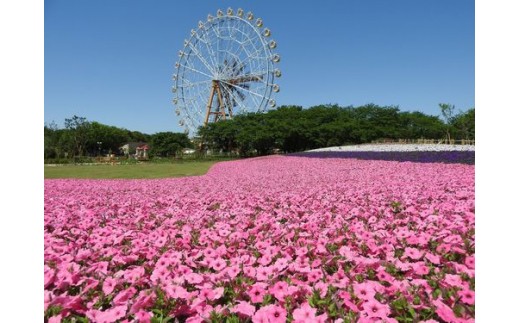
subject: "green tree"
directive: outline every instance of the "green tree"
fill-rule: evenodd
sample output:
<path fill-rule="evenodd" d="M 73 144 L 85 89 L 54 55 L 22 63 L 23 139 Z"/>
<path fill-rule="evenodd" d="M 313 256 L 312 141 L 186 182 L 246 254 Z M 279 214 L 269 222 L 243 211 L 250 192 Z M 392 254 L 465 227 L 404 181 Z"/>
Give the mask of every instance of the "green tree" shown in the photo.
<path fill-rule="evenodd" d="M 111 153 L 115 153 L 119 152 L 120 147 L 127 142 L 132 141 L 129 135 L 129 131 L 114 126 L 110 126 L 99 123 L 100 122 L 91 122 L 89 129 L 89 140 L 88 144 L 87 149 L 92 155 L 96 155 L 100 153 L 106 152 Z"/>
<path fill-rule="evenodd" d="M 183 148 L 192 147 L 192 144 L 189 139 L 187 135 L 183 133 L 164 132 L 160 132 L 154 134 L 150 136 L 150 151 L 151 155 L 156 156 L 169 157 L 178 155 Z"/>
<path fill-rule="evenodd" d="M 59 156 L 59 130 L 56 123 L 54 121 L 44 125 L 44 159 L 51 158 L 55 158 Z"/>
<path fill-rule="evenodd" d="M 454 120 L 455 106 L 453 105 L 448 104 L 444 103 L 440 103 L 439 105 L 441 112 L 441 114 L 444 120 L 445 124 L 445 132 L 447 141 L 450 142 L 451 140 L 451 135 L 452 125 Z"/>
<path fill-rule="evenodd" d="M 402 112 L 400 115 L 401 133 L 399 134 L 399 138 L 408 139 L 435 139 L 442 138 L 445 133 L 445 125 L 438 116 L 430 116 L 416 110 L 415 112 Z"/>
<path fill-rule="evenodd" d="M 72 155 L 83 156 L 86 150 L 86 147 L 89 141 L 90 128 L 91 124 L 87 120 L 85 117 L 79 117 L 75 115 L 71 118 L 65 118 L 65 129 L 68 130 L 68 138 L 69 144 L 71 144 L 73 148 Z"/>
<path fill-rule="evenodd" d="M 475 140 L 475 109 L 471 108 L 464 112 L 460 112 L 453 117 L 452 124 L 457 134 L 458 139 Z"/>

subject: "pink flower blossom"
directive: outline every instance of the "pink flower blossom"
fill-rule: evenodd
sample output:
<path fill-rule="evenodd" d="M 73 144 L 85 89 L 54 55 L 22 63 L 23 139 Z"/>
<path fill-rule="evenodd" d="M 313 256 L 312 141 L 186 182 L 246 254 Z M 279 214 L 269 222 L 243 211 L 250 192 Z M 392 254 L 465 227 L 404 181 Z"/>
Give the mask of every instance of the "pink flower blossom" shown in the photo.
<path fill-rule="evenodd" d="M 222 270 L 226 267 L 226 262 L 221 258 L 217 258 L 219 259 L 215 259 L 211 264 L 211 267 L 217 271 L 221 271 Z"/>
<path fill-rule="evenodd" d="M 311 307 L 308 303 L 304 303 L 298 308 L 293 311 L 293 313 L 294 323 L 308 323 L 315 322 L 316 315 L 316 309 Z"/>
<path fill-rule="evenodd" d="M 62 321 L 62 315 L 60 314 L 56 315 L 58 316 L 53 316 L 48 319 L 48 323 L 61 323 Z"/>
<path fill-rule="evenodd" d="M 436 307 L 435 311 L 439 317 L 443 320 L 447 322 L 455 322 L 459 320 L 457 318 L 450 307 L 438 299 L 433 301 L 432 302 Z"/>
<path fill-rule="evenodd" d="M 431 253 L 427 253 L 424 257 L 432 263 L 437 265 L 440 264 L 440 257 Z"/>
<path fill-rule="evenodd" d="M 270 287 L 269 291 L 274 297 L 280 301 L 283 301 L 285 296 L 288 295 L 288 286 L 289 286 L 286 282 L 282 281 L 278 281 L 271 287 Z"/>
<path fill-rule="evenodd" d="M 465 260 L 465 264 L 468 268 L 473 269 L 475 268 L 475 257 L 473 256 L 467 256 Z"/>
<path fill-rule="evenodd" d="M 185 288 L 181 286 L 171 284 L 167 284 L 165 287 L 165 291 L 169 298 L 176 299 L 178 298 L 181 299 L 188 299 L 189 295 L 189 294 Z"/>
<path fill-rule="evenodd" d="M 126 315 L 127 305 L 120 305 L 122 306 L 117 306 L 107 310 L 106 311 L 92 310 L 87 311 L 86 315 L 90 320 L 94 322 L 112 323 L 122 318 Z"/>
<path fill-rule="evenodd" d="M 359 309 L 357 305 L 353 303 L 351 297 L 349 293 L 345 291 L 341 291 L 338 295 L 343 300 L 343 304 L 350 310 L 356 313 L 359 312 Z"/>
<path fill-rule="evenodd" d="M 247 294 L 248 294 L 252 303 L 261 303 L 266 293 L 265 286 L 258 283 L 255 283 L 249 290 Z"/>
<path fill-rule="evenodd" d="M 366 283 L 355 283 L 353 286 L 354 292 L 357 297 L 366 301 L 372 300 L 375 296 L 376 292 L 371 284 L 364 282 Z"/>
<path fill-rule="evenodd" d="M 474 305 L 475 303 L 475 292 L 471 290 L 468 289 L 458 290 L 458 295 L 460 298 L 461 302 L 462 302 L 469 305 Z"/>
<path fill-rule="evenodd" d="M 272 270 L 270 268 L 262 266 L 256 268 L 256 277 L 257 281 L 264 281 L 268 280 L 270 275 L 272 274 Z"/>
<path fill-rule="evenodd" d="M 127 289 L 122 291 L 115 296 L 113 300 L 113 303 L 116 305 L 125 305 L 128 301 L 137 291 L 134 287 L 131 287 Z"/>
<path fill-rule="evenodd" d="M 141 310 L 139 310 L 139 311 L 135 313 L 135 317 L 138 321 L 140 323 L 150 323 L 153 316 L 153 314 L 152 313 Z"/>
<path fill-rule="evenodd" d="M 444 282 L 450 286 L 458 287 L 462 286 L 462 280 L 460 276 L 459 275 L 447 274 L 446 275 L 444 279 Z"/>
<path fill-rule="evenodd" d="M 102 289 L 104 294 L 107 295 L 111 294 L 117 284 L 117 280 L 111 277 L 107 277 L 104 281 Z"/>
<path fill-rule="evenodd" d="M 407 257 L 408 257 L 413 260 L 417 260 L 421 258 L 422 258 L 423 254 L 424 253 L 415 248 L 407 247 L 409 248 L 405 248 L 404 256 Z"/>
<path fill-rule="evenodd" d="M 287 318 L 287 314 L 286 310 L 282 307 L 275 305 L 271 304 L 260 308 L 253 317 L 253 322 L 258 322 L 281 323 L 285 323 Z"/>
<path fill-rule="evenodd" d="M 232 312 L 237 313 L 244 315 L 248 317 L 252 317 L 254 314 L 256 310 L 255 307 L 247 302 L 243 301 L 241 301 L 231 309 Z"/>
<path fill-rule="evenodd" d="M 382 304 L 378 301 L 374 299 L 372 299 L 367 301 L 362 305 L 363 309 L 363 313 L 366 314 L 367 317 L 372 318 L 378 318 L 383 319 L 387 318 L 390 313 L 390 307 L 386 304 Z"/>

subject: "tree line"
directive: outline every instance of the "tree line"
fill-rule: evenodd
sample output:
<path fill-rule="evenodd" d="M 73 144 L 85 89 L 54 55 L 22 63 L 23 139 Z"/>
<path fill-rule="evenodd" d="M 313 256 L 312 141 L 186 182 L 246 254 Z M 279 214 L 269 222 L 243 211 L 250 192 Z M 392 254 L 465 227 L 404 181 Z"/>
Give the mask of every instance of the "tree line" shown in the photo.
<path fill-rule="evenodd" d="M 475 138 L 475 108 L 470 109 L 464 112 L 455 110 L 455 106 L 448 104 L 439 104 L 441 116 L 427 115 L 421 112 L 401 112 L 398 107 L 367 104 L 360 107 L 331 105 L 319 105 L 304 109 L 300 106 L 283 106 L 265 113 L 251 113 L 236 116 L 232 119 L 212 123 L 200 128 L 196 137 L 191 140 L 185 133 L 163 132 L 148 134 L 107 125 L 78 116 L 65 119 L 64 128 L 60 128 L 53 122 L 44 126 L 44 153 L 45 159 L 78 157 L 120 153 L 119 147 L 129 142 L 139 142 L 149 144 L 151 156 L 175 156 L 184 148 L 204 148 L 225 153 L 237 153 L 242 156 L 265 155 L 277 150 L 286 153 L 295 152 L 324 147 L 366 143 L 382 139 L 467 139 L 471 140 Z"/>
<path fill-rule="evenodd" d="M 236 116 L 232 119 L 210 124 L 199 129 L 199 134 L 209 149 L 230 152 L 237 151 L 242 157 L 254 154 L 263 155 L 277 150 L 287 153 L 332 146 L 367 143 L 381 139 L 475 139 L 474 107 L 465 112 L 456 112 L 453 105 L 439 104 L 441 116 L 433 116 L 418 112 L 401 112 L 398 107 L 367 104 L 360 107 L 331 105 L 321 105 L 304 109 L 300 106 L 284 106 L 266 113 L 253 113 Z"/>
<path fill-rule="evenodd" d="M 95 121 L 89 121 L 84 117 L 75 116 L 65 119 L 64 128 L 59 128 L 57 124 L 53 122 L 44 125 L 44 159 L 88 157 L 92 157 L 109 154 L 121 154 L 120 147 L 125 144 L 130 142 L 141 143 L 147 143 L 150 147 L 150 156 L 173 156 L 178 153 L 183 148 L 194 146 L 185 133 L 161 132 L 153 134 L 147 134 L 139 132 L 102 124 Z M 129 153 L 135 153 L 134 150 Z"/>

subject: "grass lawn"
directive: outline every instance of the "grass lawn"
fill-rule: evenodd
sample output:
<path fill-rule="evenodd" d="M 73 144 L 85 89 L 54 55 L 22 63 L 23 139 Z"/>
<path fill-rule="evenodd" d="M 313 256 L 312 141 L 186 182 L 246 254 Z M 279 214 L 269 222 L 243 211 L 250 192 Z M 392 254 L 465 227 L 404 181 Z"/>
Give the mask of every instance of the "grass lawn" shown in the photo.
<path fill-rule="evenodd" d="M 219 161 L 192 161 L 188 162 L 168 163 L 147 163 L 127 165 L 80 165 L 44 166 L 44 179 L 61 178 L 103 179 L 129 179 L 152 178 L 164 178 L 202 175 L 206 173 L 211 166 Z"/>

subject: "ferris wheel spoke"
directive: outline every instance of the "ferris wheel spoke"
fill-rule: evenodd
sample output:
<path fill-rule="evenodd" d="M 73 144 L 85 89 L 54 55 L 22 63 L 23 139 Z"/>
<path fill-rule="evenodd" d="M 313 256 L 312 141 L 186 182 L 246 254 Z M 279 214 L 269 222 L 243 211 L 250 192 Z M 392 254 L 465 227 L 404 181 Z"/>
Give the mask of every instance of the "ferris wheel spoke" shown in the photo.
<path fill-rule="evenodd" d="M 197 39 L 199 43 L 203 43 L 206 50 L 208 54 L 207 56 L 208 56 L 211 62 L 208 62 L 208 65 L 211 65 L 211 71 L 214 73 L 216 69 L 217 63 L 215 60 L 215 54 L 208 37 L 209 36 L 206 29 L 204 27 L 201 32 L 203 37 L 205 38 L 201 38 L 198 33 L 195 34 L 195 38 Z M 205 50 L 202 47 L 201 50 Z"/>
<path fill-rule="evenodd" d="M 190 48 L 195 54 L 203 64 L 208 70 L 210 73 L 214 74 L 215 72 L 215 71 L 201 54 L 198 50 L 198 49 L 194 47 L 190 42 L 189 44 L 188 44 Z"/>
<path fill-rule="evenodd" d="M 186 87 L 192 87 L 197 86 L 203 84 L 207 84 L 211 82 L 211 80 L 207 80 L 195 82 L 191 82 L 185 79 L 183 81 L 187 83 L 182 83 L 181 86 Z"/>
<path fill-rule="evenodd" d="M 233 101 L 237 103 L 237 105 L 240 105 L 241 110 L 245 110 L 247 109 L 245 105 L 243 104 L 243 100 L 240 98 L 235 96 L 234 91 L 230 90 L 228 87 L 224 86 L 222 87 L 228 94 L 233 97 Z"/>
<path fill-rule="evenodd" d="M 234 87 L 247 92 L 263 99 L 264 97 L 264 96 L 255 92 L 238 85 L 239 84 L 235 84 L 227 82 L 223 80 L 220 81 L 222 82 L 229 85 Z"/>
<path fill-rule="evenodd" d="M 208 34 L 206 30 L 207 29 L 203 29 L 202 34 L 204 37 L 204 41 L 197 33 L 195 36 L 199 41 L 205 44 L 208 52 L 208 55 L 214 68 L 216 68 L 217 64 L 217 63 L 215 60 L 216 55 L 208 39 L 207 38 Z"/>
<path fill-rule="evenodd" d="M 186 65 L 180 64 L 180 66 L 185 67 L 183 68 L 188 69 L 192 71 L 200 74 L 210 78 L 211 79 L 214 77 L 210 75 L 199 70 Z"/>

